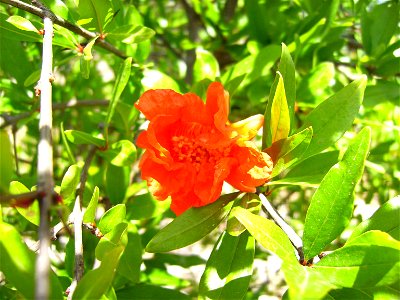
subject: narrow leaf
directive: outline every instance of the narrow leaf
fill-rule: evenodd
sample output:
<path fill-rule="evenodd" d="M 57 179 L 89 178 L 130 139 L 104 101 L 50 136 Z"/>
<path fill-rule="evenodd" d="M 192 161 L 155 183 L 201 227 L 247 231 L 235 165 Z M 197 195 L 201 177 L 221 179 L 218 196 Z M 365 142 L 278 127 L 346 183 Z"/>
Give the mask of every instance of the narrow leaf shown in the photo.
<path fill-rule="evenodd" d="M 400 240 L 400 195 L 391 199 L 385 203 L 368 219 L 359 224 L 354 230 L 349 240 L 350 241 L 365 232 L 372 230 L 380 230 L 389 234 L 395 239 Z"/>
<path fill-rule="evenodd" d="M 80 180 L 80 174 L 81 168 L 77 165 L 71 165 L 68 169 L 63 178 L 61 183 L 61 187 L 60 194 L 62 198 L 65 205 L 70 206 L 74 203 L 75 197 L 75 192 Z"/>
<path fill-rule="evenodd" d="M 127 228 L 128 224 L 126 222 L 122 222 L 114 226 L 111 231 L 107 232 L 100 240 L 96 247 L 95 251 L 95 255 L 98 260 L 103 261 L 107 254 L 116 248 L 121 246 L 125 247 L 127 243 Z"/>
<path fill-rule="evenodd" d="M 88 144 L 96 146 L 101 148 L 105 146 L 105 141 L 102 139 L 93 136 L 87 133 L 81 131 L 75 130 L 65 130 L 64 132 L 67 139 L 71 142 L 75 144 Z"/>
<path fill-rule="evenodd" d="M 307 149 L 312 138 L 313 129 L 309 127 L 298 133 L 287 138 L 279 140 L 272 144 L 272 146 L 264 150 L 264 151 L 270 155 L 274 163 L 272 175 L 274 177 L 278 175 L 286 169 L 297 162 L 300 161 Z"/>
<path fill-rule="evenodd" d="M 357 114 L 361 105 L 365 88 L 367 80 L 365 76 L 360 79 L 354 81 L 316 107 L 306 118 L 302 128 L 312 126 L 314 134 L 305 156 L 310 156 L 320 152 L 333 144 L 348 130 Z"/>
<path fill-rule="evenodd" d="M 332 241 L 340 234 L 349 223 L 353 209 L 354 195 L 354 190 L 355 186 L 362 176 L 365 160 L 369 149 L 370 137 L 370 128 L 364 128 L 351 142 L 342 160 L 331 168 L 322 181 L 318 189 L 313 196 L 306 216 L 303 239 L 304 243 L 304 255 L 307 260 L 318 254 Z"/>
<path fill-rule="evenodd" d="M 267 132 L 271 132 L 267 136 L 267 140 L 271 139 L 271 143 L 273 143 L 284 138 L 288 137 L 290 130 L 290 118 L 287 100 L 282 76 L 278 71 L 278 81 L 274 96 L 272 101 L 271 112 L 271 118 Z"/>
<path fill-rule="evenodd" d="M 0 158 L 1 156 L 0 163 L 0 192 L 4 193 L 8 192 L 10 180 L 11 180 L 14 172 L 13 158 L 11 145 L 9 137 L 5 130 L 0 130 Z"/>
<path fill-rule="evenodd" d="M 199 299 L 242 299 L 246 296 L 252 273 L 255 247 L 254 238 L 247 233 L 249 232 L 244 232 L 240 235 L 236 237 L 230 236 L 227 232 L 223 232 L 216 244 L 207 263 L 199 284 Z"/>
<path fill-rule="evenodd" d="M 35 283 L 35 254 L 29 250 L 17 230 L 12 226 L 6 223 L 0 222 L 0 269 L 4 274 L 8 281 L 27 299 L 34 299 Z M 50 272 L 50 292 L 49 299 L 63 299 L 62 289 L 57 277 L 51 269 Z"/>
<path fill-rule="evenodd" d="M 38 33 L 38 31 L 34 25 L 28 20 L 22 17 L 17 15 L 13 15 L 8 18 L 7 21 L 8 22 L 12 24 L 16 27 L 22 30 L 26 31 L 30 31 Z"/>
<path fill-rule="evenodd" d="M 221 196 L 219 200 L 209 205 L 198 208 L 191 208 L 180 215 L 169 224 L 161 230 L 151 239 L 146 248 L 146 252 L 165 252 L 181 248 L 191 244 L 201 239 L 213 230 L 228 214 L 232 205 L 231 201 L 235 199 L 238 193 L 234 193 L 222 196 Z"/>
<path fill-rule="evenodd" d="M 120 140 L 110 146 L 107 151 L 99 152 L 99 155 L 104 158 L 112 164 L 116 166 L 130 166 L 135 162 L 136 158 L 136 148 L 132 142 L 128 140 Z"/>
<path fill-rule="evenodd" d="M 99 221 L 98 226 L 98 227 L 103 234 L 107 234 L 109 232 L 118 224 L 122 222 L 125 218 L 126 212 L 126 208 L 124 204 L 118 204 L 110 209 L 103 215 Z"/>
<path fill-rule="evenodd" d="M 83 222 L 86 223 L 93 223 L 95 219 L 95 216 L 98 202 L 99 196 L 99 190 L 97 186 L 94 189 L 94 191 L 90 201 L 85 211 L 83 218 Z"/>
<path fill-rule="evenodd" d="M 338 286 L 359 288 L 388 285 L 399 281 L 400 269 L 400 242 L 394 239 L 386 233 L 378 231 L 369 231 L 355 238 L 343 247 L 324 257 L 314 268 L 328 280 Z"/>

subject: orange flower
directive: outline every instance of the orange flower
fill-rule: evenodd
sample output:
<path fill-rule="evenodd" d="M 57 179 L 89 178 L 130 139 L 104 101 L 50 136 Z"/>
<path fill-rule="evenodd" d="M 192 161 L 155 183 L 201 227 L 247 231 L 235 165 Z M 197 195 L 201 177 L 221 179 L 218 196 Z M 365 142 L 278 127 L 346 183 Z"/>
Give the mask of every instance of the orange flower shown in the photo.
<path fill-rule="evenodd" d="M 215 82 L 210 85 L 207 92 L 207 99 L 206 104 L 196 95 L 192 93 L 182 95 L 172 90 L 152 90 L 146 91 L 135 105 L 145 116 L 149 121 L 148 129 L 140 134 L 137 141 L 137 145 L 145 150 L 140 163 L 142 178 L 147 180 L 150 190 L 157 199 L 164 200 L 171 195 L 171 209 L 178 215 L 191 207 L 200 207 L 211 203 L 218 199 L 221 193 L 224 180 L 236 189 L 246 192 L 255 192 L 257 187 L 268 181 L 271 177 L 272 161 L 266 153 L 260 152 L 250 140 L 254 137 L 263 123 L 263 115 L 257 115 L 233 124 L 228 121 L 229 105 L 229 95 L 220 83 Z"/>

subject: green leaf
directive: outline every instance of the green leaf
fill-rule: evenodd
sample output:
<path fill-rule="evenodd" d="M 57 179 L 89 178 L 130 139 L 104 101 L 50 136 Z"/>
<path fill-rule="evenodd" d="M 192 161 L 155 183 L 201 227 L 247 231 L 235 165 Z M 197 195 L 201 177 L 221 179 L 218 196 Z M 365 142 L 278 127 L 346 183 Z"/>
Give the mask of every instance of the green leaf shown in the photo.
<path fill-rule="evenodd" d="M 328 152 L 324 152 L 310 157 L 296 165 L 281 179 L 267 183 L 270 185 L 285 184 L 290 185 L 313 186 L 318 186 L 321 181 L 326 174 L 333 165 L 338 162 L 339 151 L 332 151 Z"/>
<path fill-rule="evenodd" d="M 160 71 L 159 70 L 145 69 L 143 72 L 143 78 L 141 82 L 145 90 L 152 89 L 171 89 L 177 92 L 180 92 L 180 88 L 176 81 L 171 77 Z"/>
<path fill-rule="evenodd" d="M 255 214 L 258 214 L 260 210 L 261 206 L 261 204 L 260 200 L 256 194 L 248 193 L 246 193 L 243 197 L 234 201 L 232 208 L 237 207 L 242 207 Z M 238 219 L 233 216 L 232 211 L 231 211 L 228 217 L 227 226 L 226 231 L 232 236 L 238 236 L 243 233 L 246 229 L 242 224 L 241 222 L 237 220 Z"/>
<path fill-rule="evenodd" d="M 331 168 L 322 181 L 319 187 L 313 196 L 307 212 L 304 228 L 304 236 L 303 234 L 305 260 L 307 260 L 318 254 L 332 241 L 341 233 L 348 224 L 352 215 L 354 198 L 354 190 L 355 186 L 362 176 L 366 157 L 369 149 L 371 130 L 367 127 L 362 130 L 351 142 L 342 160 Z"/>
<path fill-rule="evenodd" d="M 165 252 L 181 248 L 191 244 L 199 240 L 204 237 L 214 229 L 226 217 L 230 210 L 232 203 L 229 203 L 237 197 L 237 193 L 221 196 L 219 200 L 209 205 L 198 208 L 191 208 L 186 211 L 161 230 L 151 239 L 146 248 L 146 252 Z"/>
<path fill-rule="evenodd" d="M 95 220 L 95 216 L 98 203 L 99 195 L 99 190 L 97 186 L 94 189 L 93 194 L 89 203 L 85 211 L 83 218 L 83 222 L 86 223 L 93 223 Z"/>
<path fill-rule="evenodd" d="M 36 32 L 23 30 L 8 22 L 7 21 L 9 17 L 8 15 L 1 13 L 0 14 L 0 34 L 4 37 L 15 40 L 22 41 L 41 42 L 43 37 Z"/>
<path fill-rule="evenodd" d="M 295 71 L 295 67 L 289 51 L 286 45 L 282 43 L 282 51 L 278 70 L 282 76 L 284 84 L 286 97 L 287 99 L 287 104 L 290 117 L 290 122 L 292 129 L 294 125 L 294 111 L 296 96 L 296 88 Z"/>
<path fill-rule="evenodd" d="M 354 81 L 316 107 L 306 118 L 302 127 L 303 129 L 312 125 L 313 131 L 313 138 L 306 152 L 305 156 L 310 156 L 318 153 L 337 141 L 351 125 L 360 107 L 363 97 L 364 92 L 366 85 L 367 79 L 365 76 L 360 79 Z"/>
<path fill-rule="evenodd" d="M 217 60 L 212 53 L 208 51 L 201 48 L 197 48 L 196 51 L 196 59 L 193 68 L 193 81 L 198 82 L 206 78 L 211 80 L 215 80 L 215 78 L 219 76 L 219 65 Z"/>
<path fill-rule="evenodd" d="M 292 264 L 299 264 L 295 255 L 293 247 L 289 239 L 282 229 L 272 221 L 260 216 L 253 214 L 245 209 L 236 206 L 232 211 L 232 213 L 246 228 L 255 239 L 266 249 L 277 255 L 281 259 L 285 262 Z"/>
<path fill-rule="evenodd" d="M 28 20 L 22 17 L 17 15 L 12 15 L 14 16 L 10 16 L 7 20 L 10 24 L 12 24 L 19 29 L 26 31 L 30 31 L 38 33 L 38 31 L 36 27 Z"/>
<path fill-rule="evenodd" d="M 246 232 L 236 237 L 230 236 L 227 232 L 223 232 L 216 244 L 208 260 L 199 284 L 199 299 L 241 299 L 245 298 L 251 278 L 253 267 L 255 245 L 253 237 Z"/>
<path fill-rule="evenodd" d="M 121 222 L 114 226 L 111 231 L 107 232 L 100 240 L 96 247 L 95 251 L 95 255 L 98 260 L 103 261 L 107 254 L 116 248 L 121 246 L 125 247 L 127 243 L 127 228 L 128 224 L 125 222 Z"/>
<path fill-rule="evenodd" d="M 100 148 L 104 147 L 105 146 L 105 142 L 103 139 L 95 137 L 85 132 L 80 131 L 76 130 L 65 130 L 64 132 L 66 137 L 71 143 L 78 144 L 87 144 L 96 146 Z"/>
<path fill-rule="evenodd" d="M 151 38 L 155 35 L 155 31 L 147 27 L 140 25 L 133 25 L 127 24 L 129 25 L 124 25 L 117 27 L 108 33 L 107 37 L 109 37 L 114 38 L 126 44 L 129 44 L 140 43 L 147 40 Z"/>
<path fill-rule="evenodd" d="M 311 140 L 313 132 L 312 127 L 309 127 L 300 132 L 289 137 L 275 142 L 272 146 L 264 150 L 264 151 L 270 155 L 274 163 L 272 174 L 273 177 L 277 176 L 286 169 L 297 162 L 300 161 L 308 147 Z"/>
<path fill-rule="evenodd" d="M 110 287 L 121 255 L 124 250 L 124 246 L 120 245 L 113 249 L 106 254 L 105 255 L 100 265 L 97 269 L 91 270 L 86 273 L 78 284 L 74 293 L 72 299 L 86 300 L 95 299 L 99 299 Z"/>
<path fill-rule="evenodd" d="M 63 178 L 61 183 L 61 187 L 60 194 L 63 200 L 64 204 L 70 207 L 74 205 L 73 204 L 75 200 L 75 192 L 80 180 L 80 176 L 81 170 L 79 166 L 77 165 L 71 165 L 68 169 Z"/>
<path fill-rule="evenodd" d="M 91 39 L 89 43 L 87 44 L 83 50 L 83 54 L 80 59 L 80 68 L 81 74 L 83 78 L 88 79 L 90 74 L 90 63 L 93 58 L 92 52 L 92 48 L 94 45 L 98 37 L 97 35 L 95 38 Z"/>
<path fill-rule="evenodd" d="M 13 176 L 14 170 L 13 158 L 11 145 L 8 134 L 5 130 L 0 130 L 0 158 L 1 156 L 0 163 L 0 192 L 4 193 L 8 192 L 10 182 Z"/>
<path fill-rule="evenodd" d="M 117 290 L 117 295 L 118 299 L 130 299 L 134 294 L 136 299 L 164 299 L 185 300 L 189 300 L 193 298 L 186 295 L 179 292 L 179 291 L 166 288 L 155 285 L 140 284 L 138 285 L 132 286 Z"/>
<path fill-rule="evenodd" d="M 97 153 L 104 158 L 113 165 L 122 167 L 123 166 L 131 166 L 135 162 L 136 158 L 136 148 L 132 142 L 128 140 L 120 140 L 109 147 L 107 151 Z"/>
<path fill-rule="evenodd" d="M 328 280 L 338 286 L 359 288 L 388 285 L 399 281 L 400 263 L 399 259 L 400 253 L 400 242 L 395 240 L 386 233 L 378 231 L 369 231 L 355 238 L 344 246 L 321 259 L 322 260 L 313 267 Z"/>
<path fill-rule="evenodd" d="M 127 168 L 119 167 L 109 164 L 106 171 L 106 188 L 107 194 L 112 204 L 119 204 L 124 200 L 127 188 Z"/>
<path fill-rule="evenodd" d="M 118 204 L 110 209 L 103 215 L 99 221 L 98 226 L 98 227 L 102 233 L 102 234 L 106 234 L 112 230 L 115 226 L 122 222 L 125 218 L 126 212 L 126 208 L 124 204 Z"/>
<path fill-rule="evenodd" d="M 132 61 L 132 57 L 128 57 L 120 66 L 116 80 L 113 89 L 111 100 L 109 104 L 108 110 L 107 112 L 105 132 L 106 132 L 106 137 L 108 136 L 107 131 L 108 133 L 108 127 L 114 114 L 117 103 L 130 78 Z"/>
<path fill-rule="evenodd" d="M 17 211 L 26 219 L 33 224 L 37 226 L 39 226 L 40 218 L 39 207 L 39 203 L 38 201 L 34 201 L 30 206 L 26 208 L 20 207 L 16 207 Z M 13 194 L 21 194 L 30 192 L 30 191 L 26 186 L 21 183 L 17 181 L 12 181 L 10 184 L 10 193 Z"/>
<path fill-rule="evenodd" d="M 125 250 L 121 257 L 119 266 L 118 267 L 117 272 L 127 278 L 134 283 L 139 283 L 141 273 L 140 269 L 142 261 L 142 254 L 143 250 L 142 248 L 141 239 L 136 226 L 129 222 L 128 227 L 127 235 L 128 241 Z"/>
<path fill-rule="evenodd" d="M 379 230 L 385 232 L 389 234 L 394 238 L 400 241 L 400 195 L 391 199 L 385 203 L 368 219 L 359 224 L 354 230 L 349 240 L 350 241 L 365 232 L 372 230 Z"/>
<path fill-rule="evenodd" d="M 107 26 L 111 21 L 113 17 L 114 12 L 113 11 L 112 5 L 110 0 L 80 0 L 78 6 L 79 12 L 81 19 L 90 19 L 92 20 L 84 25 L 90 30 L 99 32 L 104 33 Z"/>
<path fill-rule="evenodd" d="M 288 105 L 285 91 L 284 82 L 281 74 L 278 72 L 275 80 L 274 85 L 271 89 L 270 98 L 268 99 L 273 99 L 271 103 L 269 102 L 265 113 L 265 117 L 263 135 L 263 148 L 271 145 L 275 142 L 288 137 L 290 130 L 290 117 Z"/>
<path fill-rule="evenodd" d="M 330 300 L 335 299 L 339 300 L 344 299 L 374 299 L 385 300 L 400 299 L 400 290 L 389 286 L 384 286 L 382 287 L 376 287 L 359 289 L 349 288 L 344 288 L 330 291 L 327 296 L 324 300 Z"/>
<path fill-rule="evenodd" d="M 4 274 L 8 281 L 27 299 L 34 299 L 35 281 L 35 254 L 29 250 L 17 230 L 12 226 L 6 223 L 0 222 L 0 269 Z M 51 269 L 50 272 L 50 292 L 49 299 L 63 299 L 62 289 L 57 277 Z"/>
<path fill-rule="evenodd" d="M 149 219 L 157 216 L 161 214 L 168 209 L 170 205 L 170 201 L 161 201 L 157 200 L 153 197 L 151 193 L 146 193 L 144 194 L 138 195 L 131 198 L 129 200 L 126 204 L 127 208 L 127 218 L 133 220 L 138 220 Z"/>

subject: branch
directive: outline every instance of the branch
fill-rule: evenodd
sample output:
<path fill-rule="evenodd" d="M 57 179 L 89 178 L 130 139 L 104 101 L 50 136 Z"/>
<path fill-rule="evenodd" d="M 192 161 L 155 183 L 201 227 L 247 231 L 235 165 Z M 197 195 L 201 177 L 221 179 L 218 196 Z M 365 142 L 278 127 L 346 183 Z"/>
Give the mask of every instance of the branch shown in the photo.
<path fill-rule="evenodd" d="M 0 195 L 0 204 L 3 205 L 15 207 L 16 206 L 20 207 L 24 207 L 28 206 L 35 200 L 39 198 L 39 192 L 37 191 L 31 191 L 33 192 L 29 192 L 20 194 Z"/>
<path fill-rule="evenodd" d="M 297 234 L 283 219 L 279 214 L 273 207 L 264 194 L 260 193 L 259 197 L 261 201 L 263 209 L 265 209 L 274 220 L 279 227 L 284 231 L 289 238 L 291 242 L 296 249 L 299 255 L 299 261 L 302 262 L 304 261 L 303 246 L 302 240 Z"/>
<path fill-rule="evenodd" d="M 77 285 L 83 275 L 84 271 L 83 248 L 82 232 L 83 220 L 83 214 L 82 207 L 83 197 L 85 186 L 87 180 L 88 172 L 91 162 L 98 148 L 93 146 L 90 150 L 88 155 L 85 161 L 81 174 L 80 180 L 80 184 L 73 211 L 72 213 L 74 225 L 75 251 L 75 262 L 74 277 L 72 282 L 68 290 L 68 299 L 72 299 L 72 296 Z"/>
<path fill-rule="evenodd" d="M 53 178 L 53 161 L 52 138 L 52 76 L 52 63 L 53 55 L 52 50 L 53 28 L 53 24 L 50 11 L 43 13 L 44 31 L 41 76 L 38 84 L 40 92 L 40 115 L 39 126 L 40 138 L 38 148 L 38 191 L 44 195 L 39 202 L 40 213 L 39 236 L 40 245 L 35 270 L 36 285 L 35 296 L 36 299 L 49 299 L 49 279 L 50 261 L 48 251 L 50 244 L 50 231 L 49 226 L 50 208 L 52 203 L 53 189 L 54 185 Z"/>
<path fill-rule="evenodd" d="M 55 103 L 53 106 L 53 111 L 66 109 L 73 108 L 87 107 L 98 106 L 108 106 L 109 102 L 108 100 L 84 100 L 80 101 L 76 100 L 71 100 L 64 103 Z M 26 112 L 16 115 L 11 115 L 4 113 L 0 115 L 1 118 L 5 121 L 0 125 L 0 129 L 4 128 L 8 126 L 17 124 L 19 121 L 29 117 L 37 111 L 30 111 Z"/>
<path fill-rule="evenodd" d="M 87 30 L 83 28 L 71 23 L 66 20 L 55 15 L 53 15 L 53 22 L 58 25 L 67 29 L 89 40 L 94 38 L 99 35 L 95 33 Z M 36 7 L 23 2 L 18 0 L 0 0 L 2 2 L 21 9 L 30 13 L 38 16 L 44 18 L 46 11 L 43 7 Z M 98 38 L 95 43 L 104 49 L 114 54 L 123 59 L 127 58 L 126 54 L 111 44 L 107 42 L 103 39 Z"/>

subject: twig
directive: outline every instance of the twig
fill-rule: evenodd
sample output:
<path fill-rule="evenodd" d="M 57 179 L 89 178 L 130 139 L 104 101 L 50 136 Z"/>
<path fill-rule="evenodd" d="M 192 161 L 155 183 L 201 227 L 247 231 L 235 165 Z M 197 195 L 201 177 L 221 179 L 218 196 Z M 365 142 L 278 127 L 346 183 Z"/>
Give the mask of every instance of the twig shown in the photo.
<path fill-rule="evenodd" d="M 40 115 L 39 126 L 40 138 L 38 148 L 38 191 L 44 195 L 39 202 L 40 213 L 39 236 L 40 245 L 35 270 L 36 285 L 35 296 L 36 299 L 49 299 L 49 279 L 50 261 L 48 251 L 50 244 L 50 236 L 49 223 L 50 209 L 52 202 L 54 181 L 53 183 L 53 162 L 52 139 L 52 63 L 53 55 L 52 50 L 53 26 L 52 15 L 50 11 L 43 12 L 44 32 L 43 43 L 42 66 L 40 80 L 38 84 L 40 91 Z"/>
<path fill-rule="evenodd" d="M 29 192 L 20 194 L 0 195 L 0 203 L 1 205 L 12 206 L 18 206 L 23 207 L 27 206 L 35 200 L 39 198 L 39 192 L 37 191 L 31 191 L 33 192 Z"/>
<path fill-rule="evenodd" d="M 75 252 L 75 262 L 74 277 L 72 282 L 69 288 L 68 299 L 72 299 L 72 296 L 77 285 L 83 275 L 84 271 L 83 248 L 82 232 L 83 220 L 83 213 L 82 209 L 83 195 L 90 165 L 93 158 L 98 148 L 93 146 L 90 150 L 88 155 L 85 161 L 81 174 L 80 180 L 80 184 L 73 211 L 74 232 Z"/>
<path fill-rule="evenodd" d="M 54 23 L 71 31 L 89 40 L 94 38 L 98 35 L 93 32 L 87 30 L 69 22 L 64 19 L 54 15 Z M 2 2 L 13 6 L 43 18 L 45 14 L 45 10 L 42 8 L 33 6 L 18 0 L 0 0 Z M 123 52 L 111 44 L 107 42 L 103 39 L 98 38 L 95 43 L 104 49 L 116 55 L 121 58 L 126 59 L 127 55 Z"/>
<path fill-rule="evenodd" d="M 283 219 L 279 214 L 273 207 L 264 194 L 260 193 L 259 197 L 261 201 L 263 209 L 265 209 L 274 220 L 277 224 L 286 234 L 289 238 L 291 242 L 296 249 L 298 253 L 299 257 L 299 261 L 302 262 L 304 261 L 303 246 L 302 240 L 297 234 Z"/>
<path fill-rule="evenodd" d="M 71 100 L 64 103 L 55 103 L 53 106 L 53 111 L 66 109 L 73 108 L 85 107 L 100 106 L 108 106 L 109 102 L 108 100 L 80 100 L 82 101 L 75 100 Z M 0 129 L 8 126 L 17 124 L 19 121 L 29 117 L 37 111 L 30 111 L 26 112 L 16 115 L 11 115 L 4 113 L 0 115 L 0 118 L 4 118 L 4 122 L 0 125 Z"/>

